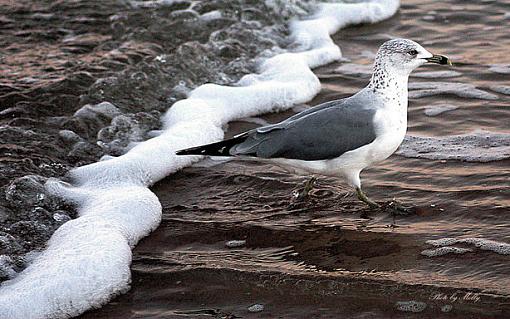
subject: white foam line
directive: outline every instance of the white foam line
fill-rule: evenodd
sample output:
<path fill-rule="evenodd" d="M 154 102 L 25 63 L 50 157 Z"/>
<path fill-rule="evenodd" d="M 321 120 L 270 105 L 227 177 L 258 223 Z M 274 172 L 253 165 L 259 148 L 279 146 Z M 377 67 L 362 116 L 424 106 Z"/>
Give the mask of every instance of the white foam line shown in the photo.
<path fill-rule="evenodd" d="M 447 246 L 445 247 L 439 247 L 439 248 L 423 250 L 421 254 L 428 257 L 433 257 L 442 256 L 448 254 L 463 254 L 468 252 L 472 252 L 473 250 L 468 248 L 464 248 Z"/>
<path fill-rule="evenodd" d="M 465 134 L 436 137 L 413 136 L 407 135 L 404 141 L 395 154 L 406 157 L 417 158 L 422 158 L 434 160 L 457 160 L 471 162 L 486 162 L 502 160 L 510 158 L 510 134 L 478 130 L 473 132 Z"/>
<path fill-rule="evenodd" d="M 333 61 L 341 57 L 341 52 L 328 35 L 349 24 L 380 21 L 393 15 L 399 7 L 399 0 L 375 0 L 366 3 L 350 4 L 323 4 L 314 19 L 292 23 L 290 32 L 301 52 L 285 53 L 272 57 L 261 64 L 259 74 L 246 76 L 234 87 L 206 84 L 192 91 L 189 98 L 175 103 L 163 117 L 164 130 L 161 135 L 139 144 L 124 155 L 74 169 L 69 173 L 73 180 L 72 186 L 56 180 L 48 183 L 47 187 L 53 192 L 77 204 L 80 217 L 65 224 L 56 231 L 48 243 L 47 249 L 28 267 L 14 279 L 6 282 L 0 289 L 0 318 L 66 318 L 77 315 L 91 308 L 100 306 L 116 295 L 129 289 L 130 279 L 131 248 L 141 239 L 158 226 L 161 218 L 161 206 L 157 198 L 147 187 L 170 174 L 198 161 L 201 157 L 176 157 L 173 152 L 183 148 L 216 141 L 223 138 L 222 126 L 232 120 L 268 112 L 283 110 L 312 99 L 320 90 L 320 82 L 310 69 Z"/>
<path fill-rule="evenodd" d="M 510 255 L 510 244 L 482 238 L 471 238 L 459 238 L 461 239 L 453 238 L 445 238 L 433 240 L 427 240 L 426 243 L 436 247 L 447 248 L 447 247 L 458 243 L 470 244 L 480 249 L 494 252 L 498 254 L 505 255 Z"/>

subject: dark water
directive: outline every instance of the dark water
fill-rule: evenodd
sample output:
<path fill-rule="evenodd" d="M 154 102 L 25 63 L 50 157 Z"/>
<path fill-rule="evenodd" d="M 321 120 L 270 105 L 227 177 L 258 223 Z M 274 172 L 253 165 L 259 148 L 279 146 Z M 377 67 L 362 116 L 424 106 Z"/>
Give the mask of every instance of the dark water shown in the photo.
<path fill-rule="evenodd" d="M 456 64 L 451 69 L 428 65 L 416 71 L 410 81 L 409 138 L 398 154 L 362 174 L 365 190 L 377 201 L 395 198 L 418 207 L 413 215 L 393 217 L 386 212 L 366 210 L 340 181 L 330 178 L 320 178 L 311 203 L 288 208 L 290 193 L 304 180 L 266 164 L 236 161 L 188 168 L 159 183 L 153 188 L 165 208 L 161 227 L 135 247 L 132 290 L 99 310 L 90 312 L 82 318 L 355 318 L 508 318 L 510 311 L 510 163 L 508 148 L 510 135 L 509 60 L 510 36 L 508 32 L 510 1 L 404 1 L 398 15 L 380 24 L 350 27 L 339 32 L 334 38 L 350 61 L 332 64 L 315 70 L 324 86 L 322 92 L 310 105 L 352 94 L 368 83 L 365 65 L 369 65 L 378 46 L 389 37 L 406 37 L 417 41 L 432 52 L 449 55 Z M 425 241 L 452 237 L 465 240 L 454 245 L 458 252 L 432 257 L 426 255 L 435 247 Z M 254 126 L 249 121 L 230 124 L 230 135 Z M 293 113 L 265 115 L 267 122 L 275 122 Z M 225 245 L 232 240 L 246 240 L 242 247 L 229 248 Z M 432 90 L 426 89 L 437 82 L 462 83 L 473 86 L 442 84 Z M 247 310 L 254 304 L 264 305 L 264 311 L 256 313 Z M 427 151 L 413 153 L 415 145 L 422 145 Z"/>

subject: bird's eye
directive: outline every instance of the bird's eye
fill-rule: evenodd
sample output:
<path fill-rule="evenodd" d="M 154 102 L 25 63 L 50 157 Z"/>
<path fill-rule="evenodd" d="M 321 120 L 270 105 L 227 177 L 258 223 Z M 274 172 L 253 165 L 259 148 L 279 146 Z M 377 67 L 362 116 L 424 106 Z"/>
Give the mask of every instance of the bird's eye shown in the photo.
<path fill-rule="evenodd" d="M 412 56 L 416 56 L 418 53 L 418 51 L 416 50 L 411 50 L 407 52 L 408 54 Z"/>

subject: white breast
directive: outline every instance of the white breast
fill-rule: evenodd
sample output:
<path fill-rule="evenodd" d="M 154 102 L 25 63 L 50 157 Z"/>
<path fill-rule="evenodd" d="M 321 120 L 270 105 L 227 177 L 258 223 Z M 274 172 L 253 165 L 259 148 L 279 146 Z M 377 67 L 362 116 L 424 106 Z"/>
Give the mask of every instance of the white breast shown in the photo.
<path fill-rule="evenodd" d="M 378 110 L 375 117 L 376 131 L 377 138 L 369 145 L 368 158 L 369 165 L 379 162 L 387 158 L 396 151 L 402 142 L 405 136 L 407 128 L 407 114 L 406 110 L 396 109 L 389 109 L 387 108 Z"/>

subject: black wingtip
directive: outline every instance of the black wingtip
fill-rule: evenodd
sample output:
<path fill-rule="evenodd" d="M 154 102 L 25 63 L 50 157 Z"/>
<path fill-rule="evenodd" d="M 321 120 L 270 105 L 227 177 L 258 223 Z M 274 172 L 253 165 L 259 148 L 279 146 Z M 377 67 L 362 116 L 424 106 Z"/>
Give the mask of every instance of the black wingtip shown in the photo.
<path fill-rule="evenodd" d="M 204 145 L 194 147 L 177 151 L 175 154 L 178 155 L 194 155 L 217 156 L 232 156 L 229 151 L 235 145 L 245 140 L 247 135 L 240 135 L 230 139 L 226 140 Z"/>
<path fill-rule="evenodd" d="M 180 150 L 175 152 L 176 155 L 199 155 L 201 154 L 197 152 L 197 148 L 188 148 L 190 149 L 186 149 Z"/>

